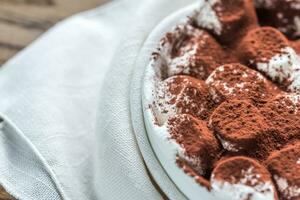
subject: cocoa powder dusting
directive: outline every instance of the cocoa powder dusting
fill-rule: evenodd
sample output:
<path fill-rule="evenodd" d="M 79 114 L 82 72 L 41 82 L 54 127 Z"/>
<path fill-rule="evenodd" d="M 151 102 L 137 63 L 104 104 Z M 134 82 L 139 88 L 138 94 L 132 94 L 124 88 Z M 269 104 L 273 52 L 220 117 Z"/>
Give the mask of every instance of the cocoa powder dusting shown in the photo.
<path fill-rule="evenodd" d="M 256 26 L 257 22 L 257 19 L 255 14 L 255 10 L 252 5 L 252 0 L 220 0 L 214 5 L 214 9 L 223 27 L 220 35 L 215 35 L 218 41 L 224 45 L 229 45 L 231 46 L 238 42 L 239 39 L 244 36 L 247 31 L 252 28 Z"/>
<path fill-rule="evenodd" d="M 239 47 L 241 50 L 239 54 L 241 59 L 243 61 L 253 65 L 255 63 L 261 63 L 268 62 L 274 55 L 281 54 L 283 49 L 289 45 L 288 41 L 283 34 L 274 28 L 270 27 L 260 27 L 252 30 L 247 33 Z"/>
<path fill-rule="evenodd" d="M 182 159 L 179 158 L 178 157 L 176 162 L 179 167 L 183 169 L 184 172 L 195 179 L 196 183 L 197 183 L 206 188 L 209 190 L 211 190 L 211 185 L 209 181 L 202 176 L 197 173 L 194 168 L 190 166 L 190 164 L 186 161 Z"/>
<path fill-rule="evenodd" d="M 251 149 L 255 146 L 258 138 L 262 137 L 262 136 L 266 130 L 266 123 L 264 117 L 260 114 L 258 109 L 249 102 L 245 100 L 231 100 L 223 103 L 216 109 L 211 116 L 209 125 L 223 144 L 223 146 L 226 150 L 234 152 Z"/>
<path fill-rule="evenodd" d="M 274 199 L 287 200 L 300 200 L 300 91 L 292 93 L 286 89 L 290 83 L 288 79 L 280 82 L 271 78 L 266 72 L 258 67 L 260 63 L 267 64 L 276 56 L 286 55 L 284 49 L 289 48 L 300 54 L 300 41 L 295 27 L 291 20 L 299 15 L 300 5 L 296 0 L 269 0 L 255 0 L 255 7 L 253 0 L 218 0 L 212 7 L 223 29 L 218 33 L 209 27 L 198 27 L 192 18 L 185 28 L 179 27 L 173 32 L 169 32 L 163 40 L 162 49 L 167 45 L 173 44 L 168 55 L 154 54 L 155 58 L 165 57 L 167 71 L 165 79 L 159 82 L 155 94 L 155 100 L 151 108 L 155 111 L 159 125 L 167 124 L 171 140 L 176 142 L 182 150 L 177 156 L 176 163 L 187 174 L 194 178 L 197 183 L 211 190 L 213 181 L 226 182 L 232 184 L 240 184 L 254 188 L 258 193 L 265 193 L 274 191 Z M 284 74 L 288 67 L 280 62 L 282 72 L 275 72 Z M 288 20 L 282 21 L 280 12 Z M 276 14 L 276 19 L 267 18 Z M 267 2 L 274 2 L 273 7 Z M 252 200 L 252 193 L 247 197 Z M 269 68 L 274 66 L 265 65 Z"/>
<path fill-rule="evenodd" d="M 214 179 L 228 182 L 234 184 L 238 184 L 243 179 L 245 179 L 243 184 L 253 187 L 255 187 L 262 183 L 269 181 L 271 182 L 271 175 L 263 165 L 259 164 L 256 160 L 252 159 L 242 156 L 237 156 L 221 160 L 217 164 L 213 172 Z M 244 177 L 248 175 L 248 177 Z M 251 178 L 249 178 L 250 175 Z M 255 179 L 255 181 L 252 180 Z"/>
<path fill-rule="evenodd" d="M 188 76 L 181 75 L 179 76 L 173 76 L 163 81 L 160 86 L 157 90 L 157 99 L 155 103 L 160 109 L 162 114 L 170 115 L 170 113 L 181 114 L 189 114 L 200 119 L 205 120 L 209 117 L 211 113 L 215 106 L 215 104 L 212 100 L 212 96 L 209 94 L 207 85 L 201 80 L 196 79 Z"/>
<path fill-rule="evenodd" d="M 192 30 L 193 35 L 189 34 L 183 35 L 181 40 L 177 41 L 174 45 L 171 56 L 172 61 L 169 65 L 169 76 L 174 75 L 189 75 L 199 79 L 205 80 L 217 67 L 223 64 L 237 61 L 235 57 L 226 52 L 224 48 L 207 32 L 203 30 L 196 34 L 194 33 L 197 32 Z"/>
<path fill-rule="evenodd" d="M 171 138 L 175 140 L 184 150 L 184 155 L 177 155 L 184 160 L 200 174 L 205 176 L 207 172 L 211 171 L 213 163 L 218 159 L 218 155 L 221 149 L 219 144 L 213 133 L 209 130 L 205 121 L 202 121 L 189 115 L 181 114 L 183 115 L 176 115 L 175 117 L 171 117 L 168 122 L 169 129 L 171 133 Z"/>
<path fill-rule="evenodd" d="M 281 199 L 288 199 L 295 200 L 299 199 L 300 191 L 300 172 L 299 174 L 300 168 L 300 142 L 298 141 L 295 143 L 289 144 L 284 148 L 278 151 L 273 152 L 266 162 L 267 167 L 273 175 L 274 181 L 276 184 L 278 189 L 279 195 Z"/>
<path fill-rule="evenodd" d="M 258 72 L 251 69 L 241 64 L 236 63 L 234 64 L 227 64 L 220 67 L 214 71 L 206 81 L 208 85 L 210 90 L 214 94 L 214 99 L 219 103 L 225 100 L 234 99 L 246 99 L 250 100 L 254 105 L 258 106 L 264 103 L 271 97 L 281 92 L 273 83 L 268 80 Z"/>

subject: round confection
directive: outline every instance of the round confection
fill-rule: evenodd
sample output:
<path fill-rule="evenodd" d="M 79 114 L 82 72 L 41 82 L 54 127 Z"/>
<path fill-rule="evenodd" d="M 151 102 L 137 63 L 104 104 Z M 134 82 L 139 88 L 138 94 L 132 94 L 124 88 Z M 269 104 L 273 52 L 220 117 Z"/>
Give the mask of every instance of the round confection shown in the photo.
<path fill-rule="evenodd" d="M 193 117 L 190 115 L 183 114 L 181 115 L 177 115 L 173 117 L 169 118 L 168 122 L 169 132 L 171 139 L 174 139 L 180 146 L 184 151 L 178 155 L 179 159 L 184 161 L 195 170 L 198 174 L 202 175 L 206 174 L 208 170 L 211 170 L 211 167 L 216 159 L 220 153 L 221 149 L 219 144 L 217 140 L 214 136 L 212 132 L 207 128 L 207 124 L 206 122 Z M 181 165 L 184 163 L 179 161 Z"/>
<path fill-rule="evenodd" d="M 213 7 L 213 9 L 218 17 L 219 20 L 222 25 L 221 37 L 218 38 L 222 38 L 223 42 L 232 41 L 233 39 L 231 34 L 235 32 L 240 29 L 244 22 L 246 17 L 246 13 L 245 9 L 244 0 L 221 0 L 216 3 Z"/>
<path fill-rule="evenodd" d="M 211 182 L 212 190 L 218 198 L 216 199 L 229 200 L 244 200 L 248 199 L 255 200 L 265 200 L 269 199 L 272 200 L 277 198 L 276 190 L 272 182 L 271 176 L 265 167 L 254 160 L 246 157 L 241 156 L 239 157 L 234 157 L 222 160 L 218 162 L 215 168 L 212 173 Z"/>
<path fill-rule="evenodd" d="M 274 81 L 279 83 L 293 92 L 300 90 L 300 59 L 296 52 L 292 47 L 289 42 L 282 33 L 275 29 L 270 27 L 260 27 L 262 28 L 257 28 L 250 31 L 241 42 L 239 55 L 241 60 L 246 63 L 254 67 L 258 70 L 262 72 Z"/>
<path fill-rule="evenodd" d="M 234 99 L 234 100 L 225 101 L 218 107 L 214 111 L 210 118 L 209 122 L 209 126 L 214 130 L 222 144 L 224 148 L 228 151 L 235 152 L 244 151 L 250 150 L 256 147 L 256 143 L 259 138 L 263 136 L 266 130 L 266 123 L 264 117 L 260 114 L 259 110 L 248 101 L 244 100 L 238 100 Z"/>
<path fill-rule="evenodd" d="M 221 66 L 214 71 L 208 78 L 206 82 L 213 97 L 216 102 L 220 102 L 234 98 L 239 99 L 247 99 L 256 105 L 266 102 L 268 98 L 279 92 L 279 89 L 262 75 L 258 72 L 251 69 L 241 64 L 236 63 L 234 64 L 228 64 Z"/>
<path fill-rule="evenodd" d="M 300 138 L 300 96 L 297 94 L 283 94 L 278 95 L 268 101 L 260 110 L 266 121 L 268 125 L 268 129 L 276 135 L 278 143 L 284 144 L 288 141 L 295 138 Z"/>
<path fill-rule="evenodd" d="M 216 132 L 225 149 L 229 151 L 225 156 L 240 155 L 245 155 L 256 159 L 263 162 L 273 151 L 280 149 L 286 144 L 291 141 L 300 139 L 300 115 L 299 110 L 300 106 L 299 102 L 300 98 L 298 94 L 290 94 L 282 93 L 270 99 L 264 104 L 257 109 L 251 106 L 254 109 L 243 109 L 251 118 L 246 118 L 240 115 L 239 116 L 240 110 L 233 112 L 237 115 L 232 118 L 231 111 L 228 110 L 234 107 L 227 106 L 228 111 L 222 111 L 226 113 L 223 120 L 219 117 L 221 112 L 217 108 L 212 114 L 210 123 L 217 122 L 218 125 L 213 128 L 218 128 L 220 125 L 224 130 L 216 130 Z M 249 134 L 247 139 L 246 144 L 241 143 L 242 139 L 241 135 L 246 131 Z M 228 138 L 232 131 L 236 131 L 238 140 L 232 142 L 231 136 Z M 259 126 L 256 128 L 254 123 L 253 125 L 251 117 L 254 117 L 256 121 L 260 118 L 260 122 L 255 125 Z M 227 114 L 231 116 L 226 119 Z M 260 125 L 263 128 L 257 129 Z M 222 103 L 220 108 L 222 108 Z"/>
<path fill-rule="evenodd" d="M 276 29 L 271 27 L 260 27 L 253 29 L 247 33 L 247 35 L 243 39 L 239 49 L 240 49 L 240 56 L 242 60 L 249 63 L 254 65 L 258 63 L 262 63 L 267 62 L 272 58 L 278 54 L 282 53 L 283 49 L 289 46 L 288 40 Z"/>
<path fill-rule="evenodd" d="M 267 159 L 266 163 L 269 170 L 271 172 L 277 186 L 280 198 L 280 199 L 285 200 L 296 200 L 300 199 L 300 143 L 298 142 L 287 146 L 281 150 L 275 152 Z"/>
<path fill-rule="evenodd" d="M 207 87 L 204 81 L 196 79 L 192 77 L 180 75 L 178 76 L 174 76 L 167 79 L 162 82 L 160 82 L 158 87 L 157 87 L 155 100 L 154 104 L 158 111 L 157 118 L 160 123 L 164 123 L 167 119 L 167 118 L 176 114 L 190 114 L 201 119 L 206 119 L 209 117 L 213 107 L 214 107 L 214 103 L 210 95 Z"/>
<path fill-rule="evenodd" d="M 210 34 L 203 30 L 195 29 L 195 30 L 190 28 L 188 32 L 184 35 L 175 44 L 170 57 L 167 62 L 168 68 L 168 76 L 179 75 L 189 75 L 199 79 L 205 80 L 214 69 L 221 65 L 229 62 L 233 62 L 235 59 L 228 54 L 218 43 Z"/>
<path fill-rule="evenodd" d="M 257 24 L 257 21 L 254 8 L 253 8 L 251 0 L 209 0 L 201 9 L 198 13 L 196 23 L 198 27 L 204 28 L 214 35 L 222 44 L 228 44 L 235 41 L 251 28 Z"/>

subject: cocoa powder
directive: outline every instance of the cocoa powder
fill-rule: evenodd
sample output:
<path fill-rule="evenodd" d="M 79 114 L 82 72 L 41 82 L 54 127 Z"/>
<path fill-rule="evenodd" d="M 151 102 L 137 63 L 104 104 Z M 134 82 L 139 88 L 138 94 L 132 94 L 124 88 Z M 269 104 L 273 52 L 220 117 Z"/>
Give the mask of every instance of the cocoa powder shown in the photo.
<path fill-rule="evenodd" d="M 184 155 L 178 155 L 179 158 L 187 163 L 200 175 L 204 176 L 213 169 L 211 167 L 215 161 L 216 161 L 221 150 L 220 145 L 218 141 L 214 136 L 212 132 L 207 128 L 207 123 L 189 115 L 183 114 L 172 117 L 168 120 L 168 124 L 170 128 L 171 138 L 175 140 L 184 150 Z"/>
<path fill-rule="evenodd" d="M 267 167 L 273 175 L 275 183 L 276 182 L 280 198 L 283 199 L 289 199 L 294 200 L 299 199 L 300 191 L 300 172 L 299 174 L 300 168 L 300 143 L 299 141 L 295 143 L 287 145 L 286 147 L 278 151 L 273 152 L 266 162 Z"/>
<path fill-rule="evenodd" d="M 169 130 L 170 140 L 174 140 L 183 150 L 183 154 L 177 154 L 177 165 L 189 175 L 195 178 L 196 182 L 211 190 L 211 181 L 215 179 L 234 184 L 243 179 L 244 172 L 251 169 L 250 177 L 256 177 L 257 184 L 270 182 L 271 187 L 276 187 L 280 199 L 300 199 L 300 184 L 299 180 L 300 168 L 300 95 L 287 90 L 288 80 L 275 80 L 257 66 L 261 63 L 266 64 L 275 56 L 286 54 L 282 49 L 289 48 L 300 54 L 300 42 L 297 38 L 294 28 L 282 29 L 282 26 L 292 25 L 290 21 L 284 23 L 277 19 L 267 19 L 280 11 L 286 18 L 290 19 L 299 15 L 291 6 L 292 1 L 285 0 L 281 1 L 289 4 L 279 8 L 275 6 L 284 5 L 278 0 L 269 0 L 276 2 L 272 7 L 268 7 L 265 0 L 257 1 L 258 12 L 251 0 L 220 0 L 212 6 L 222 26 L 222 30 L 219 34 L 213 29 L 196 25 L 195 21 L 190 19 L 188 32 L 182 34 L 180 40 L 171 31 L 163 40 L 163 46 L 168 43 L 172 44 L 172 50 L 168 56 L 166 79 L 159 83 L 156 92 L 156 99 L 152 106 L 159 110 L 159 116 L 164 115 L 165 119 L 161 125 L 166 121 Z M 250 179 L 243 184 L 252 187 L 257 187 Z M 278 73 L 285 73 L 284 65 Z M 268 10 L 265 18 L 262 10 Z M 261 23 L 268 27 L 260 27 Z M 167 56 L 156 54 L 155 56 Z M 274 199 L 278 198 L 276 193 Z"/>
<path fill-rule="evenodd" d="M 206 82 L 209 87 L 210 93 L 216 94 L 213 97 L 216 102 L 220 103 L 225 100 L 234 99 L 246 99 L 250 100 L 254 105 L 258 106 L 266 102 L 268 98 L 280 93 L 280 90 L 271 82 L 264 77 L 259 73 L 243 65 L 236 63 L 232 64 L 227 64 L 220 67 L 214 71 L 206 81 Z"/>
<path fill-rule="evenodd" d="M 249 186 L 251 187 L 255 187 L 259 186 L 259 184 L 269 181 L 271 182 L 271 176 L 267 169 L 262 165 L 257 162 L 256 160 L 241 156 L 236 156 L 229 158 L 220 160 L 214 169 L 213 173 L 214 179 L 222 181 L 225 181 L 234 184 L 238 184 L 243 178 L 244 180 L 244 184 Z M 254 173 L 255 177 L 251 177 Z M 255 181 L 252 180 L 255 179 Z M 238 169 L 240 170 L 235 170 Z"/>
<path fill-rule="evenodd" d="M 226 63 L 236 62 L 237 61 L 235 57 L 225 51 L 227 50 L 223 47 L 207 32 L 203 30 L 195 34 L 196 31 L 192 29 L 192 34 L 184 34 L 181 40 L 179 40 L 174 44 L 174 48 L 172 49 L 171 58 L 173 62 L 169 64 L 169 70 L 168 75 L 189 75 L 199 79 L 205 80 L 212 72 L 214 70 L 219 66 Z M 167 39 L 171 41 L 175 39 Z M 171 38 L 170 36 L 167 37 Z"/>

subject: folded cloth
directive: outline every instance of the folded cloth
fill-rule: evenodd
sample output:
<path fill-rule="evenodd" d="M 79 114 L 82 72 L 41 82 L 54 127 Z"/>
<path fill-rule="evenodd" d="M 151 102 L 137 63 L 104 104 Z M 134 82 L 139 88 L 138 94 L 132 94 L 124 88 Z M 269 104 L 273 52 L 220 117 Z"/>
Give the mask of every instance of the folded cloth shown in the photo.
<path fill-rule="evenodd" d="M 161 192 L 154 186 L 137 144 L 132 123 L 143 121 L 141 114 L 131 115 L 130 110 L 142 113 L 137 99 L 132 100 L 130 109 L 130 93 L 132 84 L 135 91 L 139 90 L 141 83 L 142 70 L 135 74 L 134 83 L 130 82 L 136 67 L 136 60 L 148 35 L 159 22 L 174 11 L 191 3 L 196 0 L 120 0 L 114 1 L 94 10 L 77 15 L 60 23 L 4 65 L 0 72 L 0 115 L 2 119 L 0 125 L 0 183 L 7 191 L 20 200 L 43 199 L 142 199 L 162 199 Z M 147 165 L 161 189 L 170 199 L 185 199 L 160 166 L 148 144 L 142 155 L 149 154 Z M 146 66 L 137 66 L 141 68 Z"/>

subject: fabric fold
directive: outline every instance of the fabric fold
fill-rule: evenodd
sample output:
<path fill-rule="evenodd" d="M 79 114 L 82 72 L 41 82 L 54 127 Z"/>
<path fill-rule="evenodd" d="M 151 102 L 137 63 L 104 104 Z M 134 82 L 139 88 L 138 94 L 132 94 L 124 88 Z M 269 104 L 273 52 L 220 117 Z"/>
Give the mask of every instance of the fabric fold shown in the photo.
<path fill-rule="evenodd" d="M 63 198 L 63 192 L 55 180 L 57 180 L 51 169 L 44 159 L 35 148 L 13 123 L 6 119 L 4 119 L 0 124 L 0 159 L 6 161 L 0 167 L 1 176 L 6 177 L 5 179 L 1 179 L 0 183 L 6 187 L 7 191 L 12 193 L 17 199 L 33 199 L 30 193 L 35 193 L 35 196 L 42 200 L 43 199 L 52 199 L 54 200 Z"/>

